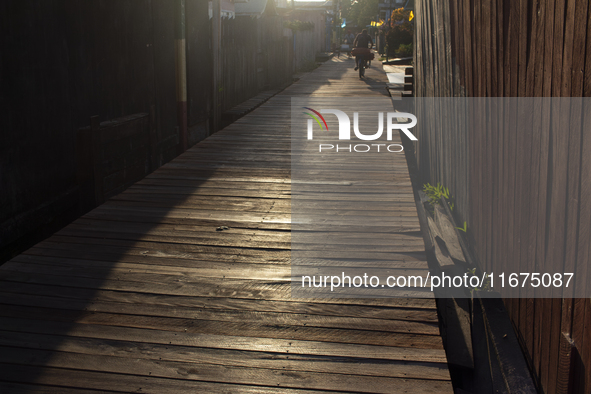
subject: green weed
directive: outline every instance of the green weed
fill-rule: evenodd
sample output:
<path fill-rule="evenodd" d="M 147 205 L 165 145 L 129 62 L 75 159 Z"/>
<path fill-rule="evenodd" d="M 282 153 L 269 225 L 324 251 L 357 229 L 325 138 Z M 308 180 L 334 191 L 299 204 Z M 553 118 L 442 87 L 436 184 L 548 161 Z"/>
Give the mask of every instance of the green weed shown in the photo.
<path fill-rule="evenodd" d="M 433 207 L 440 203 L 441 196 L 447 200 L 451 210 L 453 211 L 454 205 L 453 201 L 453 197 L 450 196 L 449 189 L 445 187 L 439 183 L 437 183 L 437 186 L 434 186 L 429 183 L 423 184 L 423 190 L 428 197 L 430 203 Z"/>

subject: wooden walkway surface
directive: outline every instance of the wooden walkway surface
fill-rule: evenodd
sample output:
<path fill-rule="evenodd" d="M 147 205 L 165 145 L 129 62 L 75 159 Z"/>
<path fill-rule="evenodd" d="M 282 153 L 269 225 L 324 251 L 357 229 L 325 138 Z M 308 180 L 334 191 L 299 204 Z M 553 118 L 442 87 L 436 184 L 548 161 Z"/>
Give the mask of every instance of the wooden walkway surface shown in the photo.
<path fill-rule="evenodd" d="M 0 393 L 52 392 L 58 393 L 115 392 L 159 393 L 440 393 L 452 391 L 433 299 L 290 299 L 290 96 L 295 95 L 330 96 L 342 95 L 359 96 L 385 95 L 386 76 L 376 61 L 361 82 L 349 58 L 329 61 L 236 123 L 208 138 L 156 172 L 0 268 Z M 392 201 L 414 206 L 409 184 Z M 422 250 L 418 247 L 412 264 L 427 266 Z M 408 228 L 415 233 L 419 229 L 417 215 Z"/>

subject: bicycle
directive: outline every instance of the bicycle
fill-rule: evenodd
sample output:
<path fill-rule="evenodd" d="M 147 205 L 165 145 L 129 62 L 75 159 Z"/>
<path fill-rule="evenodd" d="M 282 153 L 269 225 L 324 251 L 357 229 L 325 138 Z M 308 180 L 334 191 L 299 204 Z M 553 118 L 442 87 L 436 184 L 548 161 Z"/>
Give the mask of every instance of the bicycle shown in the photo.
<path fill-rule="evenodd" d="M 374 59 L 374 56 L 370 49 L 366 48 L 354 48 L 352 53 L 356 58 L 356 64 L 358 68 L 360 78 L 363 78 L 365 73 L 365 69 L 369 67 L 368 62 Z"/>
<path fill-rule="evenodd" d="M 358 63 L 359 67 L 358 72 L 359 70 L 359 78 L 363 78 L 365 73 L 365 71 L 367 64 L 367 60 L 362 56 L 358 57 L 360 58 Z"/>

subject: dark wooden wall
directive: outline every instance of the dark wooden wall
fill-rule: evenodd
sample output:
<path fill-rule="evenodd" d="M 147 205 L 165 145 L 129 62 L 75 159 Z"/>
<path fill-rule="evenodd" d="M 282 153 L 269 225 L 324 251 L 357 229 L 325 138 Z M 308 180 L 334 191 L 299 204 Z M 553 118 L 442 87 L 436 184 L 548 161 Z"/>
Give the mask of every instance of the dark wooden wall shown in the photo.
<path fill-rule="evenodd" d="M 156 165 L 162 165 L 177 156 L 179 139 L 177 127 L 178 123 L 176 97 L 175 56 L 174 41 L 175 37 L 174 14 L 174 2 L 167 0 L 134 0 L 143 3 L 151 3 L 151 18 L 153 43 L 152 60 L 154 71 L 153 77 L 156 131 L 156 137 L 158 144 L 156 151 Z M 208 43 L 202 43 L 202 48 L 207 47 Z M 187 1 L 187 7 L 189 10 L 191 1 Z M 145 23 L 151 23 L 148 19 Z M 192 41 L 188 40 L 188 45 Z M 204 105 L 205 99 L 201 103 Z"/>
<path fill-rule="evenodd" d="M 13 0 L 0 2 L 0 262 L 32 242 L 50 234 L 79 214 L 76 174 L 76 131 L 90 125 L 90 117 L 98 114 L 100 122 L 154 110 L 154 130 L 155 142 L 151 156 L 156 167 L 174 158 L 179 151 L 175 64 L 175 2 L 168 0 Z M 227 109 L 257 94 L 263 89 L 276 87 L 290 80 L 293 66 L 289 43 L 283 36 L 282 17 L 265 15 L 260 18 L 239 17 L 234 20 L 224 19 L 223 64 L 214 64 L 212 54 L 212 28 L 208 13 L 208 2 L 203 0 L 186 0 L 187 81 L 189 141 L 192 145 L 210 134 L 212 126 L 213 67 L 222 67 L 224 76 L 222 106 Z"/>
<path fill-rule="evenodd" d="M 212 35 L 211 22 L 209 18 L 207 1 L 199 0 L 187 0 L 186 5 L 186 29 L 187 51 L 187 77 L 189 142 L 191 146 L 205 137 L 209 134 L 212 112 L 212 106 L 211 102 L 213 70 L 211 46 Z M 175 86 L 174 82 L 170 86 Z M 171 0 L 162 0 L 168 2 Z"/>
<path fill-rule="evenodd" d="M 1 126 L 0 161 L 1 176 L 0 183 L 0 249 L 29 233 L 60 218 L 67 220 L 76 212 L 75 149 L 75 133 L 78 128 L 89 125 L 91 116 L 98 115 L 104 120 L 141 112 L 149 112 L 150 106 L 158 101 L 159 137 L 164 141 L 175 133 L 176 110 L 167 107 L 168 99 L 174 101 L 174 81 L 171 89 L 166 87 L 168 74 L 174 76 L 174 58 L 167 59 L 166 39 L 168 27 L 161 21 L 153 23 L 153 5 L 158 14 L 170 7 L 165 1 L 109 0 L 86 2 L 71 0 L 4 1 L 0 6 L 0 56 L 0 122 Z M 166 161 L 173 157 L 171 150 L 161 149 L 160 160 Z M 174 30 L 170 25 L 171 43 Z M 155 48 L 164 51 L 156 55 Z M 163 60 L 156 64 L 155 57 Z"/>
<path fill-rule="evenodd" d="M 501 125 L 495 117 L 482 124 L 424 124 L 420 127 L 417 151 L 423 182 L 443 183 L 456 198 L 456 213 L 461 221 L 468 221 L 468 234 L 472 239 L 482 270 L 492 266 L 508 268 L 526 261 L 533 271 L 559 263 L 567 273 L 577 264 L 575 274 L 576 286 L 585 286 L 590 279 L 591 227 L 591 121 L 589 113 L 582 113 L 582 102 L 565 104 L 561 111 L 565 116 L 545 110 L 543 100 L 538 100 L 539 106 L 521 112 L 518 106 L 505 108 L 519 114 L 523 122 L 534 122 L 534 132 L 520 132 L 520 125 Z M 591 37 L 590 6 L 588 0 L 415 0 L 415 92 L 422 97 L 591 97 Z M 521 289 L 505 302 L 537 382 L 544 393 L 591 393 L 591 302 L 589 298 L 573 300 L 571 291 L 559 294 L 553 299 L 534 299 L 530 289 Z M 565 130 L 556 128 L 556 122 L 583 119 Z M 427 108 L 417 108 L 417 116 L 421 119 L 420 111 Z"/>

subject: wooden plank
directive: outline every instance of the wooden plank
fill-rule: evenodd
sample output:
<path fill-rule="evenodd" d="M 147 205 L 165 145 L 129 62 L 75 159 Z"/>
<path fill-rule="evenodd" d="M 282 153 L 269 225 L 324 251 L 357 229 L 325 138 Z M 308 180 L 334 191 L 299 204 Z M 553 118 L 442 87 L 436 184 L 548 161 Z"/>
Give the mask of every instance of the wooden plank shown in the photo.
<path fill-rule="evenodd" d="M 582 323 L 584 326 L 583 330 L 584 336 L 581 347 L 582 349 L 582 353 L 581 357 L 582 365 L 585 366 L 585 372 L 582 376 L 588 376 L 587 374 L 591 360 L 591 330 L 588 329 L 591 327 L 591 299 L 587 298 L 584 302 L 585 302 L 585 310 L 584 323 Z M 585 378 L 584 385 L 578 386 L 583 388 L 583 391 L 591 389 L 591 382 Z"/>
<path fill-rule="evenodd" d="M 543 89 L 544 45 L 545 11 L 545 0 L 540 0 L 533 3 L 531 10 L 532 30 L 531 35 L 530 58 L 527 71 L 527 97 L 541 97 Z M 539 318 L 541 314 L 539 310 L 540 301 L 528 298 L 525 305 L 524 334 L 524 342 L 529 354 L 528 358 L 535 377 L 538 364 L 535 356 L 539 353 Z M 542 149 L 542 133 L 531 133 L 531 169 L 529 181 L 530 190 L 540 190 L 540 184 L 545 181 L 542 178 L 544 169 L 541 162 L 543 153 Z M 530 224 L 530 228 L 537 228 L 540 220 L 538 206 L 541 197 L 539 193 L 529 193 L 529 200 L 526 204 L 528 212 L 528 218 L 526 222 Z M 537 250 L 538 234 L 534 231 L 529 231 L 527 254 L 529 260 L 528 269 L 534 272 L 537 258 Z M 543 130 L 541 117 L 533 116 L 533 130 Z M 541 113 L 543 104 L 541 99 L 535 99 L 532 113 Z M 534 289 L 528 289 L 526 293 L 528 297 L 532 297 L 536 294 Z"/>
<path fill-rule="evenodd" d="M 283 387 L 276 388 L 261 386 L 200 382 L 182 379 L 157 378 L 148 376 L 117 374 L 115 380 L 112 373 L 81 371 L 73 369 L 66 369 L 47 367 L 42 368 L 33 366 L 25 366 L 13 364 L 1 364 L 0 373 L 0 381 L 19 383 L 28 381 L 33 377 L 37 378 L 35 384 L 56 387 L 54 392 L 60 392 L 66 383 L 66 389 L 95 390 L 99 387 L 101 391 L 126 393 L 135 392 L 159 393 L 200 392 L 210 392 L 223 391 L 235 393 L 262 394 L 278 394 L 282 393 L 291 394 L 319 394 L 321 391 L 309 390 L 300 390 Z"/>
<path fill-rule="evenodd" d="M 569 334 L 563 332 L 560 345 L 560 357 L 558 366 L 556 387 L 555 389 L 557 393 L 572 393 L 576 382 L 574 373 L 576 360 L 576 347 Z M 572 302 L 572 299 L 566 301 Z"/>
<path fill-rule="evenodd" d="M 564 253 L 566 230 L 567 199 L 568 159 L 568 138 L 563 138 L 563 126 L 570 124 L 570 105 L 566 103 L 553 104 L 552 113 L 552 161 L 553 167 L 549 184 L 551 188 L 548 223 L 549 229 L 547 237 L 548 244 L 546 269 L 554 271 L 555 262 L 564 261 Z M 552 96 L 559 96 L 563 93 L 563 67 L 571 65 L 572 55 L 567 48 L 572 45 L 572 28 L 565 28 L 565 18 L 570 13 L 574 19 L 574 6 L 571 0 L 567 1 L 557 2 L 555 10 L 554 29 L 554 41 L 552 87 Z M 547 381 L 546 376 L 542 376 L 542 385 L 551 392 L 555 391 L 557 379 L 561 333 L 562 301 L 553 299 L 550 332 L 549 352 L 547 362 L 548 366 Z M 564 90 L 570 91 L 570 77 L 567 86 Z M 560 298 L 561 289 L 553 293 Z"/>
<path fill-rule="evenodd" d="M 588 298 L 574 300 L 573 313 L 574 317 L 571 338 L 575 343 L 579 356 L 575 365 L 576 387 L 589 391 L 591 387 L 591 383 L 585 377 L 591 373 L 591 353 L 589 349 L 591 342 L 591 337 L 588 332 L 591 325 L 591 305 Z M 577 237 L 578 241 L 577 254 L 576 278 L 575 288 L 576 292 L 586 292 L 589 288 L 589 264 L 591 253 L 591 234 L 589 226 L 585 225 L 591 217 L 591 198 L 581 198 L 579 206 L 579 219 Z M 580 192 L 581 196 L 589 195 L 591 188 L 591 159 L 589 155 L 583 154 L 581 158 L 581 179 Z M 582 134 L 581 148 L 584 153 L 591 145 L 591 139 L 588 132 Z M 588 110 L 584 110 L 582 129 L 587 131 L 591 126 L 591 118 Z M 588 32 L 591 32 L 591 23 L 588 23 Z M 588 104 L 584 104 L 587 109 Z"/>
<path fill-rule="evenodd" d="M 183 268 L 181 272 L 178 266 L 161 267 L 158 263 L 151 265 L 128 263 L 119 263 L 115 265 L 109 262 L 97 261 L 90 265 L 86 265 L 87 261 L 79 259 L 70 259 L 66 261 L 62 258 L 34 257 L 19 256 L 6 266 L 7 270 L 30 273 L 45 273 L 51 275 L 61 274 L 67 276 L 110 279 L 110 277 L 135 281 L 141 281 L 155 274 L 178 278 L 184 280 L 199 280 L 203 278 L 218 278 L 221 272 L 222 278 L 233 279 L 273 280 L 290 280 L 290 267 L 283 266 L 277 267 L 271 264 L 205 263 L 193 263 L 191 268 Z M 370 262 L 363 268 L 347 265 L 347 275 L 375 275 L 384 277 L 391 275 L 399 276 L 415 275 L 424 276 L 428 271 L 428 267 L 424 264 L 413 267 L 405 262 L 397 263 L 398 267 Z M 318 275 L 320 270 L 341 270 L 346 268 L 339 263 L 309 264 L 305 261 L 292 264 L 298 267 L 305 268 L 311 274 Z M 86 264 L 85 268 L 80 268 L 80 264 Z"/>
<path fill-rule="evenodd" d="M 97 289 L 101 288 L 116 291 L 126 291 L 161 294 L 208 297 L 230 297 L 280 300 L 288 298 L 291 294 L 291 282 L 286 280 L 268 280 L 217 278 L 198 277 L 186 280 L 179 279 L 178 276 L 152 275 L 143 276 L 142 281 L 124 280 L 119 279 L 115 276 L 105 279 L 63 275 L 42 275 L 5 270 L 2 274 L 2 279 L 7 281 L 48 285 L 79 287 L 85 287 Z M 434 297 L 428 287 L 404 287 L 406 288 L 357 289 L 360 295 L 370 296 L 376 299 L 376 294 L 392 296 L 409 296 L 413 293 L 415 297 Z M 330 287 L 315 290 L 324 297 L 335 298 L 339 296 L 349 296 L 348 287 L 335 288 L 333 292 Z M 378 305 L 388 305 L 391 301 L 387 298 L 380 298 L 372 303 Z M 423 279 L 426 274 L 422 274 Z"/>
<path fill-rule="evenodd" d="M 577 99 L 571 99 L 568 139 L 566 199 L 565 244 L 563 272 L 576 272 L 578 263 L 577 248 L 577 233 L 579 229 L 581 190 L 582 183 L 581 178 L 582 161 L 580 148 L 583 142 L 583 110 L 584 103 Z M 573 392 L 576 364 L 577 360 L 573 353 L 576 349 L 572 340 L 573 324 L 581 324 L 573 321 L 574 300 L 571 298 L 575 295 L 574 286 L 562 290 L 562 313 L 560 325 L 561 334 L 557 360 L 557 377 L 564 376 L 568 376 L 568 381 L 557 378 L 555 391 L 564 393 Z M 564 59 L 562 82 L 563 86 L 562 95 L 571 95 L 571 75 L 575 78 L 574 71 L 572 67 L 575 57 L 581 57 L 575 54 L 574 44 L 575 38 L 575 27 L 582 28 L 580 18 L 576 17 L 576 12 L 587 12 L 587 6 L 578 5 L 575 11 L 575 2 L 571 1 L 568 5 L 566 19 L 565 43 L 564 56 L 569 59 Z M 583 26 L 587 24 L 583 21 Z"/>
<path fill-rule="evenodd" d="M 89 390 L 78 388 L 72 388 L 43 385 L 33 384 L 10 383 L 8 382 L 0 382 L 0 388 L 3 392 L 14 393 L 48 394 L 53 394 L 57 392 L 67 394 L 96 394 L 96 390 L 89 389 Z M 113 391 L 107 391 L 110 392 L 115 392 Z"/>
<path fill-rule="evenodd" d="M 74 338 L 89 338 L 97 345 L 105 341 L 120 341 L 144 343 L 148 346 L 152 344 L 169 345 L 173 348 L 177 346 L 192 347 L 196 346 L 209 349 L 223 349 L 245 351 L 274 353 L 287 355 L 306 355 L 336 357 L 363 358 L 396 361 L 407 361 L 437 363 L 445 363 L 445 352 L 442 348 L 438 349 L 415 349 L 391 346 L 378 346 L 358 344 L 348 344 L 320 341 L 256 337 L 237 335 L 229 336 L 221 334 L 174 332 L 159 330 L 145 330 L 136 328 L 51 321 L 41 324 L 42 320 L 10 318 L 1 317 L 3 328 L 10 331 L 19 331 L 24 333 L 56 335 L 65 335 Z"/>
<path fill-rule="evenodd" d="M 168 361 L 162 359 L 152 360 L 106 356 L 94 354 L 90 355 L 76 353 L 52 352 L 40 350 L 27 349 L 26 353 L 16 349 L 4 347 L 0 349 L 0 362 L 48 367 L 133 375 L 142 374 L 149 370 L 150 377 L 183 380 L 188 381 L 256 385 L 265 382 L 267 386 L 298 389 L 345 391 L 361 393 L 392 392 L 390 388 L 396 387 L 410 393 L 421 393 L 427 390 L 448 390 L 451 386 L 450 382 L 421 379 L 413 380 L 379 376 L 366 377 L 356 374 L 330 373 L 326 371 L 320 373 L 308 370 L 267 369 L 259 367 L 249 367 L 211 364 L 207 363 Z M 257 365 L 254 360 L 251 365 Z"/>
<path fill-rule="evenodd" d="M 93 303 L 92 312 L 117 313 L 131 315 L 143 315 L 156 317 L 181 319 L 185 316 L 199 316 L 194 320 L 202 320 L 222 322 L 234 322 L 271 324 L 295 326 L 353 329 L 365 329 L 369 331 L 381 331 L 407 333 L 409 332 L 428 335 L 438 335 L 438 328 L 436 323 L 409 319 L 398 320 L 373 318 L 374 319 L 333 316 L 327 316 L 299 313 L 253 311 L 223 310 L 218 309 L 214 310 L 198 308 L 179 308 L 174 311 L 167 311 L 165 307 L 160 307 L 156 305 L 148 305 L 144 307 L 134 307 L 126 303 L 106 303 L 98 301 Z M 17 297 L 4 294 L 3 303 L 14 306 L 50 308 L 65 310 L 64 315 L 69 315 L 71 311 L 88 311 L 90 308 L 84 308 L 84 304 L 79 302 L 65 301 L 56 298 L 43 300 L 38 297 L 20 295 L 21 299 Z"/>
<path fill-rule="evenodd" d="M 97 341 L 91 338 L 48 335 L 43 334 L 3 332 L 0 340 L 0 344 L 10 343 L 10 346 L 50 351 L 58 348 L 60 352 L 127 358 L 131 354 L 133 359 L 160 360 L 198 364 L 228 365 L 235 367 L 253 367 L 265 369 L 325 373 L 339 373 L 353 375 L 391 377 L 422 378 L 422 374 L 428 374 L 425 378 L 431 380 L 446 380 L 445 364 L 431 361 L 400 361 L 375 359 L 372 364 L 363 363 L 363 358 L 338 356 L 322 358 L 311 354 L 292 353 L 288 354 L 263 351 L 240 350 L 164 344 L 150 344 L 134 341 L 110 340 L 102 340 L 100 347 L 96 346 Z M 438 357 L 430 357 L 432 361 Z"/>
<path fill-rule="evenodd" d="M 104 239 L 77 237 L 63 237 L 53 236 L 50 241 L 59 243 L 83 245 L 87 244 L 95 248 L 99 248 L 100 246 L 117 247 L 123 248 L 128 247 L 135 251 L 136 248 L 142 248 L 142 250 L 134 252 L 141 255 L 148 254 L 161 255 L 174 258 L 175 257 L 199 256 L 201 254 L 216 254 L 220 256 L 227 254 L 231 256 L 238 256 L 236 261 L 242 261 L 247 256 L 251 256 L 246 260 L 255 258 L 262 259 L 264 257 L 274 259 L 278 258 L 283 259 L 290 254 L 288 250 L 281 250 L 245 249 L 226 247 L 208 246 L 188 244 L 174 244 L 138 241 L 115 239 Z M 385 260 L 392 256 L 394 260 L 412 260 L 420 260 L 424 261 L 424 250 L 410 251 L 412 252 L 373 254 L 377 258 Z M 367 257 L 367 254 L 363 252 L 354 253 L 350 251 L 343 253 L 337 251 L 331 254 L 331 258 L 341 259 L 345 261 L 349 259 L 363 259 Z M 309 258 L 321 258 L 321 253 L 312 250 L 307 252 L 302 252 L 302 256 Z"/>
<path fill-rule="evenodd" d="M 180 315 L 184 310 L 191 312 L 206 310 L 215 310 L 223 312 L 241 311 L 245 312 L 266 312 L 305 315 L 312 315 L 362 318 L 375 319 L 390 319 L 414 321 L 426 323 L 437 323 L 437 318 L 427 303 L 420 303 L 415 299 L 406 300 L 401 298 L 398 303 L 387 307 L 381 306 L 346 304 L 342 302 L 332 303 L 307 302 L 292 300 L 285 301 L 273 300 L 249 300 L 229 298 L 188 297 L 103 290 L 93 292 L 93 298 L 84 305 L 78 300 L 88 297 L 89 291 L 85 289 L 67 288 L 54 286 L 13 284 L 7 282 L 3 292 L 6 299 L 5 303 L 16 305 L 31 303 L 51 305 L 53 301 L 62 303 L 66 300 L 72 303 L 69 309 L 93 311 L 97 308 L 116 308 L 129 309 L 129 306 L 119 304 L 140 304 L 145 305 L 145 311 L 149 311 L 175 317 Z M 102 305 L 105 303 L 113 303 L 113 305 Z M 163 308 L 173 308 L 167 311 Z"/>

